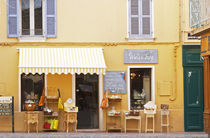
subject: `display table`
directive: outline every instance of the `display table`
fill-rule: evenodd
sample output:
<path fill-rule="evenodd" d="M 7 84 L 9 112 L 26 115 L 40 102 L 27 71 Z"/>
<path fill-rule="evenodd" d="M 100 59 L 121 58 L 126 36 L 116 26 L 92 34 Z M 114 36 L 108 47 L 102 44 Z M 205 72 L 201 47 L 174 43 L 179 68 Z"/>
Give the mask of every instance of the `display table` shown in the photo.
<path fill-rule="evenodd" d="M 73 124 L 74 126 L 74 131 L 77 132 L 77 111 L 73 111 L 67 112 L 65 110 L 64 114 L 65 112 L 64 116 L 65 114 L 64 122 L 64 126 L 66 123 L 66 132 L 70 131 L 69 130 L 69 124 Z"/>
<path fill-rule="evenodd" d="M 126 134 L 127 130 L 135 130 L 139 131 L 140 134 L 141 131 L 141 116 L 140 115 L 138 116 L 126 116 L 125 114 L 125 132 Z M 127 129 L 127 120 L 137 120 L 138 122 L 138 128 L 131 128 Z"/>
<path fill-rule="evenodd" d="M 36 131 L 38 134 L 38 124 L 39 124 L 38 120 L 38 116 L 39 112 L 35 111 L 26 111 L 25 114 L 25 122 L 28 133 L 29 133 L 30 129 L 30 124 L 35 125 L 36 125 Z"/>

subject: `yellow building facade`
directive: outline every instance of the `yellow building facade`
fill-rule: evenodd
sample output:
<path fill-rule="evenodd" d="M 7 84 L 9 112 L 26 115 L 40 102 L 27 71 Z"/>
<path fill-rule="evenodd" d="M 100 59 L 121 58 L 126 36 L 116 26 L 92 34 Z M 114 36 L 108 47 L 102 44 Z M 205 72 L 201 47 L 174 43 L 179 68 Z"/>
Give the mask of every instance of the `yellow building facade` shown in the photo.
<path fill-rule="evenodd" d="M 180 1 L 176 0 L 117 0 L 113 1 L 109 0 L 97 0 L 85 1 L 79 0 L 75 1 L 69 0 L 51 0 L 42 1 L 42 35 L 36 35 L 36 19 L 23 20 L 24 14 L 32 16 L 36 16 L 36 11 L 32 12 L 33 8 L 30 4 L 22 0 L 0 0 L 0 63 L 1 67 L 0 72 L 0 94 L 4 96 L 14 96 L 15 104 L 15 131 L 25 131 L 24 120 L 23 94 L 23 83 L 21 74 L 27 71 L 21 71 L 20 63 L 21 49 L 32 48 L 44 48 L 48 49 L 57 48 L 64 48 L 68 49 L 81 48 L 101 48 L 102 50 L 106 68 L 105 73 L 94 71 L 95 75 L 95 81 L 89 80 L 89 83 L 95 83 L 93 88 L 89 88 L 89 91 L 96 88 L 96 113 L 97 119 L 92 121 L 95 123 L 89 122 L 90 127 L 86 124 L 81 124 L 80 128 L 91 129 L 101 131 L 105 131 L 107 126 L 107 109 L 101 110 L 100 105 L 104 94 L 106 82 L 106 74 L 113 71 L 126 72 L 125 83 L 126 93 L 110 94 L 122 97 L 121 104 L 121 122 L 122 130 L 124 130 L 124 115 L 123 111 L 128 111 L 132 106 L 132 98 L 134 91 L 134 87 L 139 88 L 146 89 L 149 96 L 147 101 L 153 101 L 157 106 L 157 112 L 155 115 L 155 132 L 160 132 L 161 128 L 160 124 L 161 120 L 160 110 L 162 104 L 168 104 L 170 113 L 169 123 L 170 122 L 169 128 L 170 132 L 184 132 L 184 107 L 183 84 L 182 52 L 181 33 L 181 10 Z M 68 98 L 72 98 L 76 105 L 81 109 L 77 100 L 79 93 L 77 87 L 84 88 L 78 84 L 84 82 L 85 78 L 91 78 L 91 73 L 89 77 L 79 68 L 80 72 L 76 71 L 74 73 L 61 71 L 61 74 L 41 71 L 44 75 L 44 79 L 45 95 L 57 95 L 57 88 L 61 89 L 61 98 L 64 103 Z M 55 2 L 54 16 L 56 21 L 55 28 L 55 36 L 52 37 L 45 35 L 52 30 L 45 25 L 49 23 L 46 17 L 52 17 L 46 15 L 50 9 L 45 9 L 50 2 Z M 8 27 L 11 20 L 9 17 L 14 17 L 7 8 L 14 8 L 8 5 L 9 2 L 18 4 L 16 11 L 17 13 L 15 17 L 18 23 L 16 31 L 17 36 L 10 36 L 8 33 Z M 144 73 L 149 72 L 149 78 L 147 86 L 132 85 L 132 72 L 136 74 L 136 72 Z M 8 131 L 10 127 L 7 122 L 11 121 L 9 117 L 0 116 L 1 122 L 0 131 Z M 39 131 L 42 131 L 44 121 L 43 112 L 39 112 Z M 142 133 L 145 129 L 145 115 L 141 106 L 140 113 L 142 120 Z M 157 53 L 149 55 L 156 62 L 147 61 L 144 52 L 153 52 L 154 49 Z M 61 112 L 59 115 L 59 131 L 64 131 Z M 125 59 L 129 56 L 129 52 L 138 58 L 138 61 L 133 61 L 135 58 L 129 60 L 125 64 Z M 30 56 L 30 53 L 26 53 L 26 58 L 42 59 L 42 56 L 48 55 Z M 31 25 L 28 30 L 24 33 L 24 26 L 27 22 Z M 24 63 L 30 63 L 31 59 L 21 59 Z M 138 24 L 139 31 L 135 32 L 136 22 L 140 22 Z M 135 14 L 136 7 L 131 7 L 137 3 L 138 12 Z M 24 11 L 27 7 L 27 3 L 30 12 Z M 130 126 L 134 126 L 136 123 L 131 121 Z M 82 122 L 83 118 L 78 118 L 78 122 Z M 73 58 L 74 61 L 77 62 L 77 58 Z M 125 55 L 128 49 L 128 56 Z M 34 0 L 29 1 L 34 4 Z M 141 6 L 143 2 L 146 6 Z M 60 55 L 66 56 L 62 52 Z M 53 61 L 59 61 L 57 58 Z M 90 113 L 89 117 L 93 116 Z"/>

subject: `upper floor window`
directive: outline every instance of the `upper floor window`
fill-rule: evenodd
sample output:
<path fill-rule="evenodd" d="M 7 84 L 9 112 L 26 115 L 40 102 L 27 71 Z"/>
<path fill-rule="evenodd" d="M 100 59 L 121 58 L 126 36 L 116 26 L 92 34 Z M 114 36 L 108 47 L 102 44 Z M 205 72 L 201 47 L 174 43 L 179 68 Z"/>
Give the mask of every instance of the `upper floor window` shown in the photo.
<path fill-rule="evenodd" d="M 8 37 L 30 36 L 39 36 L 52 37 L 56 37 L 57 28 L 56 17 L 56 0 L 7 0 L 7 9 L 8 33 Z"/>
<path fill-rule="evenodd" d="M 129 37 L 132 38 L 139 38 L 152 37 L 153 32 L 152 27 L 152 0 L 128 0 L 129 8 Z"/>
<path fill-rule="evenodd" d="M 43 8 L 42 10 L 43 5 L 42 0 L 21 0 L 21 25 L 22 35 L 43 35 L 43 15 Z"/>

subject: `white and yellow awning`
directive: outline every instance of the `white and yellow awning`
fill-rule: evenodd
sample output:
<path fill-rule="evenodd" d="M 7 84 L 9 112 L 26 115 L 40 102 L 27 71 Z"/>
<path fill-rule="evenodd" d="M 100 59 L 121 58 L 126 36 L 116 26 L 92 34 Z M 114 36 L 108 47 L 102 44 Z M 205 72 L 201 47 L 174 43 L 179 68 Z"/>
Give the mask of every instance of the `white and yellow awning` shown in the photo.
<path fill-rule="evenodd" d="M 19 73 L 23 73 L 28 74 L 30 73 L 35 74 L 35 73 L 42 74 L 42 73 L 47 74 L 49 73 L 53 74 L 57 73 L 58 74 L 63 74 L 61 73 L 67 74 L 69 73 L 74 74 L 74 73 L 81 74 L 79 73 L 88 74 L 86 73 L 94 74 L 92 73 L 101 74 L 105 74 L 105 71 L 106 67 L 102 48 L 19 48 Z"/>

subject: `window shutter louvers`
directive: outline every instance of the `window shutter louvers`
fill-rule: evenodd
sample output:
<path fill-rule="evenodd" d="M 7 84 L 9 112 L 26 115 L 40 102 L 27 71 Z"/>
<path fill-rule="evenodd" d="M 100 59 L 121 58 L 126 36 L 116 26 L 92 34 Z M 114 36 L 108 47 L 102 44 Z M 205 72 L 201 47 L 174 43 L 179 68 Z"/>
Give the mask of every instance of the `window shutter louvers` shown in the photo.
<path fill-rule="evenodd" d="M 139 0 L 130 0 L 130 34 L 131 36 L 135 35 L 139 35 Z"/>
<path fill-rule="evenodd" d="M 56 37 L 57 33 L 57 25 L 56 10 L 56 0 L 46 0 L 46 37 Z"/>
<path fill-rule="evenodd" d="M 151 26 L 151 9 L 150 11 L 151 7 L 149 6 L 151 6 L 150 2 L 152 1 L 150 0 L 142 0 L 142 35 L 150 35 L 151 33 L 151 28 L 150 30 Z"/>
<path fill-rule="evenodd" d="M 8 37 L 18 37 L 18 6 L 19 0 L 7 0 L 7 33 Z"/>

